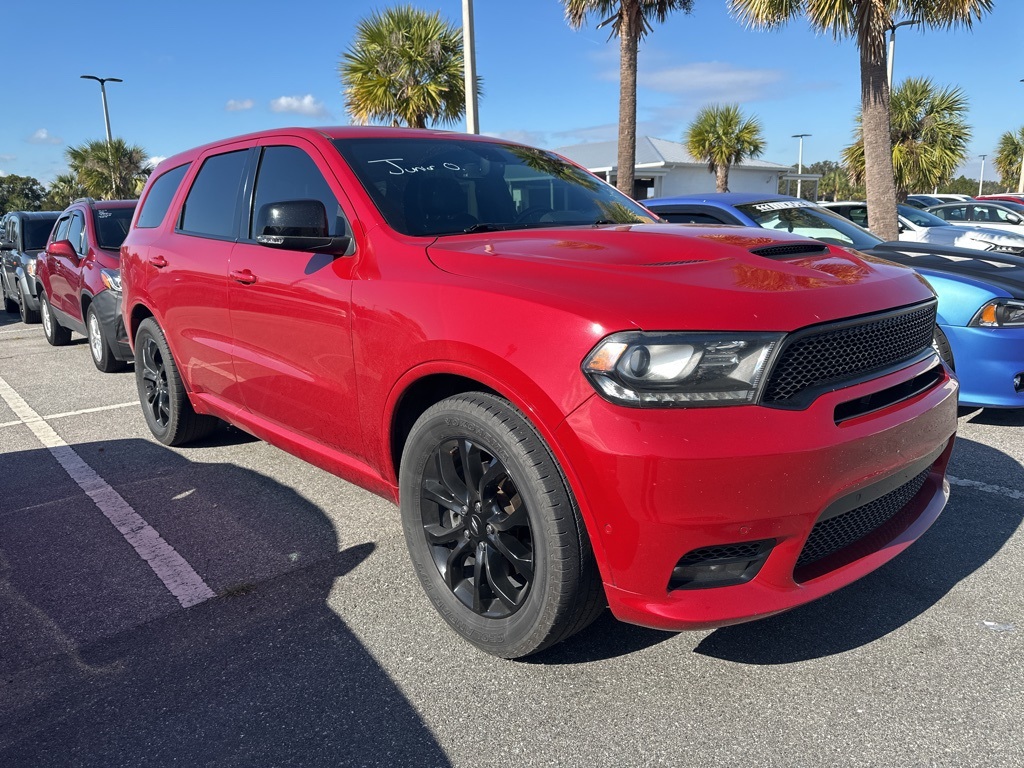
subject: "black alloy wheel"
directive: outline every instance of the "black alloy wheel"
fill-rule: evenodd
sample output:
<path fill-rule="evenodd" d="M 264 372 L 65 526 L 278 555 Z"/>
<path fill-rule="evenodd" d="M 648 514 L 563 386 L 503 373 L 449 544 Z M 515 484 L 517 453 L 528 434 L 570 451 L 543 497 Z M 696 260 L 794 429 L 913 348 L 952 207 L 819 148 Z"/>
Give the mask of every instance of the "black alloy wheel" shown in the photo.
<path fill-rule="evenodd" d="M 153 318 L 147 318 L 140 324 L 135 343 L 136 359 L 135 367 L 137 388 L 145 419 L 154 437 L 164 445 L 179 446 L 198 439 L 210 433 L 218 422 L 217 418 L 197 414 L 193 409 L 163 333 Z"/>
<path fill-rule="evenodd" d="M 604 597 L 587 532 L 568 486 L 547 445 L 526 417 L 507 401 L 488 393 L 472 392 L 448 398 L 427 409 L 414 424 L 403 451 L 399 483 L 403 527 L 410 556 L 424 590 L 443 618 L 465 639 L 488 653 L 505 658 L 519 658 L 547 648 L 587 626 L 604 609 Z"/>

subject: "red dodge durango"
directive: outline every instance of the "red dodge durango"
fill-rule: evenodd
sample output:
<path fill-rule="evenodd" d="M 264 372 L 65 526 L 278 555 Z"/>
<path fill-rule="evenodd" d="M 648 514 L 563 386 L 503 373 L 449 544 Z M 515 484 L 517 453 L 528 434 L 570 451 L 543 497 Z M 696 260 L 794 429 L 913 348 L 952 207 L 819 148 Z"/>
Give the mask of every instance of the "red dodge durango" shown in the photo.
<path fill-rule="evenodd" d="M 147 423 L 158 441 L 175 446 L 203 437 L 220 419 L 398 503 L 412 563 L 434 607 L 462 637 L 489 653 L 514 659 L 570 637 L 608 607 L 620 620 L 667 630 L 711 628 L 776 614 L 827 594 L 869 573 L 912 544 L 940 514 L 949 492 L 944 476 L 956 429 L 957 384 L 932 350 L 936 305 L 932 290 L 913 271 L 838 246 L 761 229 L 667 224 L 587 171 L 549 152 L 485 137 L 410 129 L 346 127 L 277 129 L 209 144 L 162 161 L 147 183 L 122 252 L 123 317 L 134 352 L 138 391 Z"/>

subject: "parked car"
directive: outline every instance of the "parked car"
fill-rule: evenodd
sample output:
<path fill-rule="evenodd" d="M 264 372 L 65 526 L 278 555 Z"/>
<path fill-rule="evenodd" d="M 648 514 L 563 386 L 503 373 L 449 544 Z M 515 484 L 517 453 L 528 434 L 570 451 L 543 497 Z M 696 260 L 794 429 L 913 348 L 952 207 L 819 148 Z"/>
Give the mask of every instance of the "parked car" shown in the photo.
<path fill-rule="evenodd" d="M 35 282 L 36 258 L 43 248 L 58 216 L 58 212 L 38 212 L 12 211 L 0 217 L 0 285 L 5 311 L 10 312 L 19 312 L 22 322 L 30 324 L 39 322 L 39 305 Z"/>
<path fill-rule="evenodd" d="M 907 197 L 906 203 L 910 206 L 923 209 L 935 205 L 941 204 L 943 201 L 938 197 L 930 195 L 916 194 L 912 194 Z"/>
<path fill-rule="evenodd" d="M 910 266 L 928 280 L 937 293 L 939 302 L 934 346 L 946 363 L 955 368 L 960 382 L 960 404 L 966 407 L 1024 408 L 1024 260 L 1020 256 L 980 252 L 970 249 L 902 241 L 887 243 L 833 211 L 809 202 L 778 195 L 733 194 L 711 195 L 651 200 L 646 205 L 668 221 L 755 225 L 815 237 L 829 243 L 844 244 L 865 253 Z"/>
<path fill-rule="evenodd" d="M 47 341 L 54 346 L 67 345 L 73 331 L 87 337 L 93 361 L 100 371 L 111 372 L 125 369 L 132 356 L 120 312 L 121 288 L 119 265 L 119 249 L 127 233 L 136 204 L 136 200 L 104 201 L 83 198 L 76 201 L 61 213 L 43 253 L 38 260 L 36 277 L 42 325 Z"/>
<path fill-rule="evenodd" d="M 934 193 L 929 196 L 933 197 L 943 202 L 953 202 L 970 201 L 974 199 L 974 197 L 966 194 L 948 193 Z"/>
<path fill-rule="evenodd" d="M 670 226 L 584 169 L 545 151 L 481 136 L 407 129 L 352 127 L 272 130 L 206 145 L 164 160 L 151 175 L 122 251 L 123 313 L 134 345 L 139 399 L 155 439 L 181 446 L 212 429 L 218 417 L 399 503 L 410 556 L 425 591 L 445 620 L 466 640 L 499 657 L 521 657 L 566 638 L 593 619 L 606 601 L 622 620 L 668 629 L 717 627 L 787 610 L 851 582 L 892 558 L 929 526 L 945 503 L 944 471 L 955 432 L 957 384 L 931 349 L 936 297 L 913 271 L 785 233 Z"/>
<path fill-rule="evenodd" d="M 957 227 L 926 211 L 917 209 L 907 205 L 897 205 L 900 230 L 899 239 L 903 241 L 916 242 L 938 245 L 948 245 L 1004 253 L 1024 254 L 1024 233 L 1017 234 L 993 228 L 977 226 Z M 830 202 L 821 204 L 863 227 L 868 229 L 867 206 L 864 202 Z"/>
<path fill-rule="evenodd" d="M 1020 203 L 1024 204 L 1024 195 L 1021 194 L 1005 193 L 1003 194 L 994 194 L 977 196 L 976 200 L 1005 201 Z"/>
<path fill-rule="evenodd" d="M 1018 204 L 1008 201 L 993 202 L 981 201 L 974 201 L 969 203 L 948 203 L 928 208 L 927 212 L 941 219 L 950 225 L 1002 229 L 1024 235 L 1024 215 L 1010 207 Z M 1024 204 L 1020 207 L 1024 211 Z"/>

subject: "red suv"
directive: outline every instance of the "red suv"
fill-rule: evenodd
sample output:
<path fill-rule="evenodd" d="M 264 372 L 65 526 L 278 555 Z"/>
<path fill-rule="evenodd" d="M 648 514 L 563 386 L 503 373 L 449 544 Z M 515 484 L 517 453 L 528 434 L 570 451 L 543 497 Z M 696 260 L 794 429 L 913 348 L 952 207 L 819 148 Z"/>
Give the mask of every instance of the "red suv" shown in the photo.
<path fill-rule="evenodd" d="M 910 270 L 841 247 L 759 228 L 669 225 L 588 172 L 549 152 L 483 137 L 405 129 L 355 127 L 273 130 L 207 145 L 165 160 L 150 178 L 122 253 L 123 313 L 134 345 L 138 391 L 147 423 L 158 440 L 173 446 L 197 439 L 221 419 L 398 503 L 413 567 L 438 611 L 466 640 L 499 657 L 522 657 L 572 635 L 608 605 L 619 619 L 662 629 L 711 628 L 778 613 L 831 592 L 889 561 L 924 532 L 940 513 L 949 492 L 943 475 L 955 437 L 957 385 L 931 348 L 936 303 L 926 283 Z"/>
<path fill-rule="evenodd" d="M 120 247 L 126 237 L 137 200 L 102 201 L 82 197 L 60 214 L 44 251 L 37 260 L 36 276 L 43 329 L 48 342 L 55 346 L 67 345 L 74 331 L 87 337 L 93 360 L 97 368 L 104 372 L 122 371 L 133 358 L 121 316 Z"/>

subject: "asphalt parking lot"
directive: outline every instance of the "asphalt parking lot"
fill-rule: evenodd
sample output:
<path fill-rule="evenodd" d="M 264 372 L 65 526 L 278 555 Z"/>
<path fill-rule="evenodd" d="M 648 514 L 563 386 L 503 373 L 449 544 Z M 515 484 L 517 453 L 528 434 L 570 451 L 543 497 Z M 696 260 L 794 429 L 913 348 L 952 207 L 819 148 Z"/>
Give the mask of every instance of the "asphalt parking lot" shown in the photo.
<path fill-rule="evenodd" d="M 84 339 L 63 348 L 48 347 L 41 330 L 0 313 L 0 766 L 284 765 L 561 766 L 1024 765 L 1024 412 L 964 411 L 950 471 L 953 495 L 942 517 L 922 539 L 886 567 L 833 595 L 782 616 L 717 631 L 673 634 L 619 624 L 607 614 L 579 636 L 523 662 L 488 657 L 457 638 L 433 611 L 410 570 L 396 507 L 240 432 L 224 429 L 198 446 L 172 450 L 152 441 L 138 408 L 133 372 L 105 375 L 94 370 Z"/>

